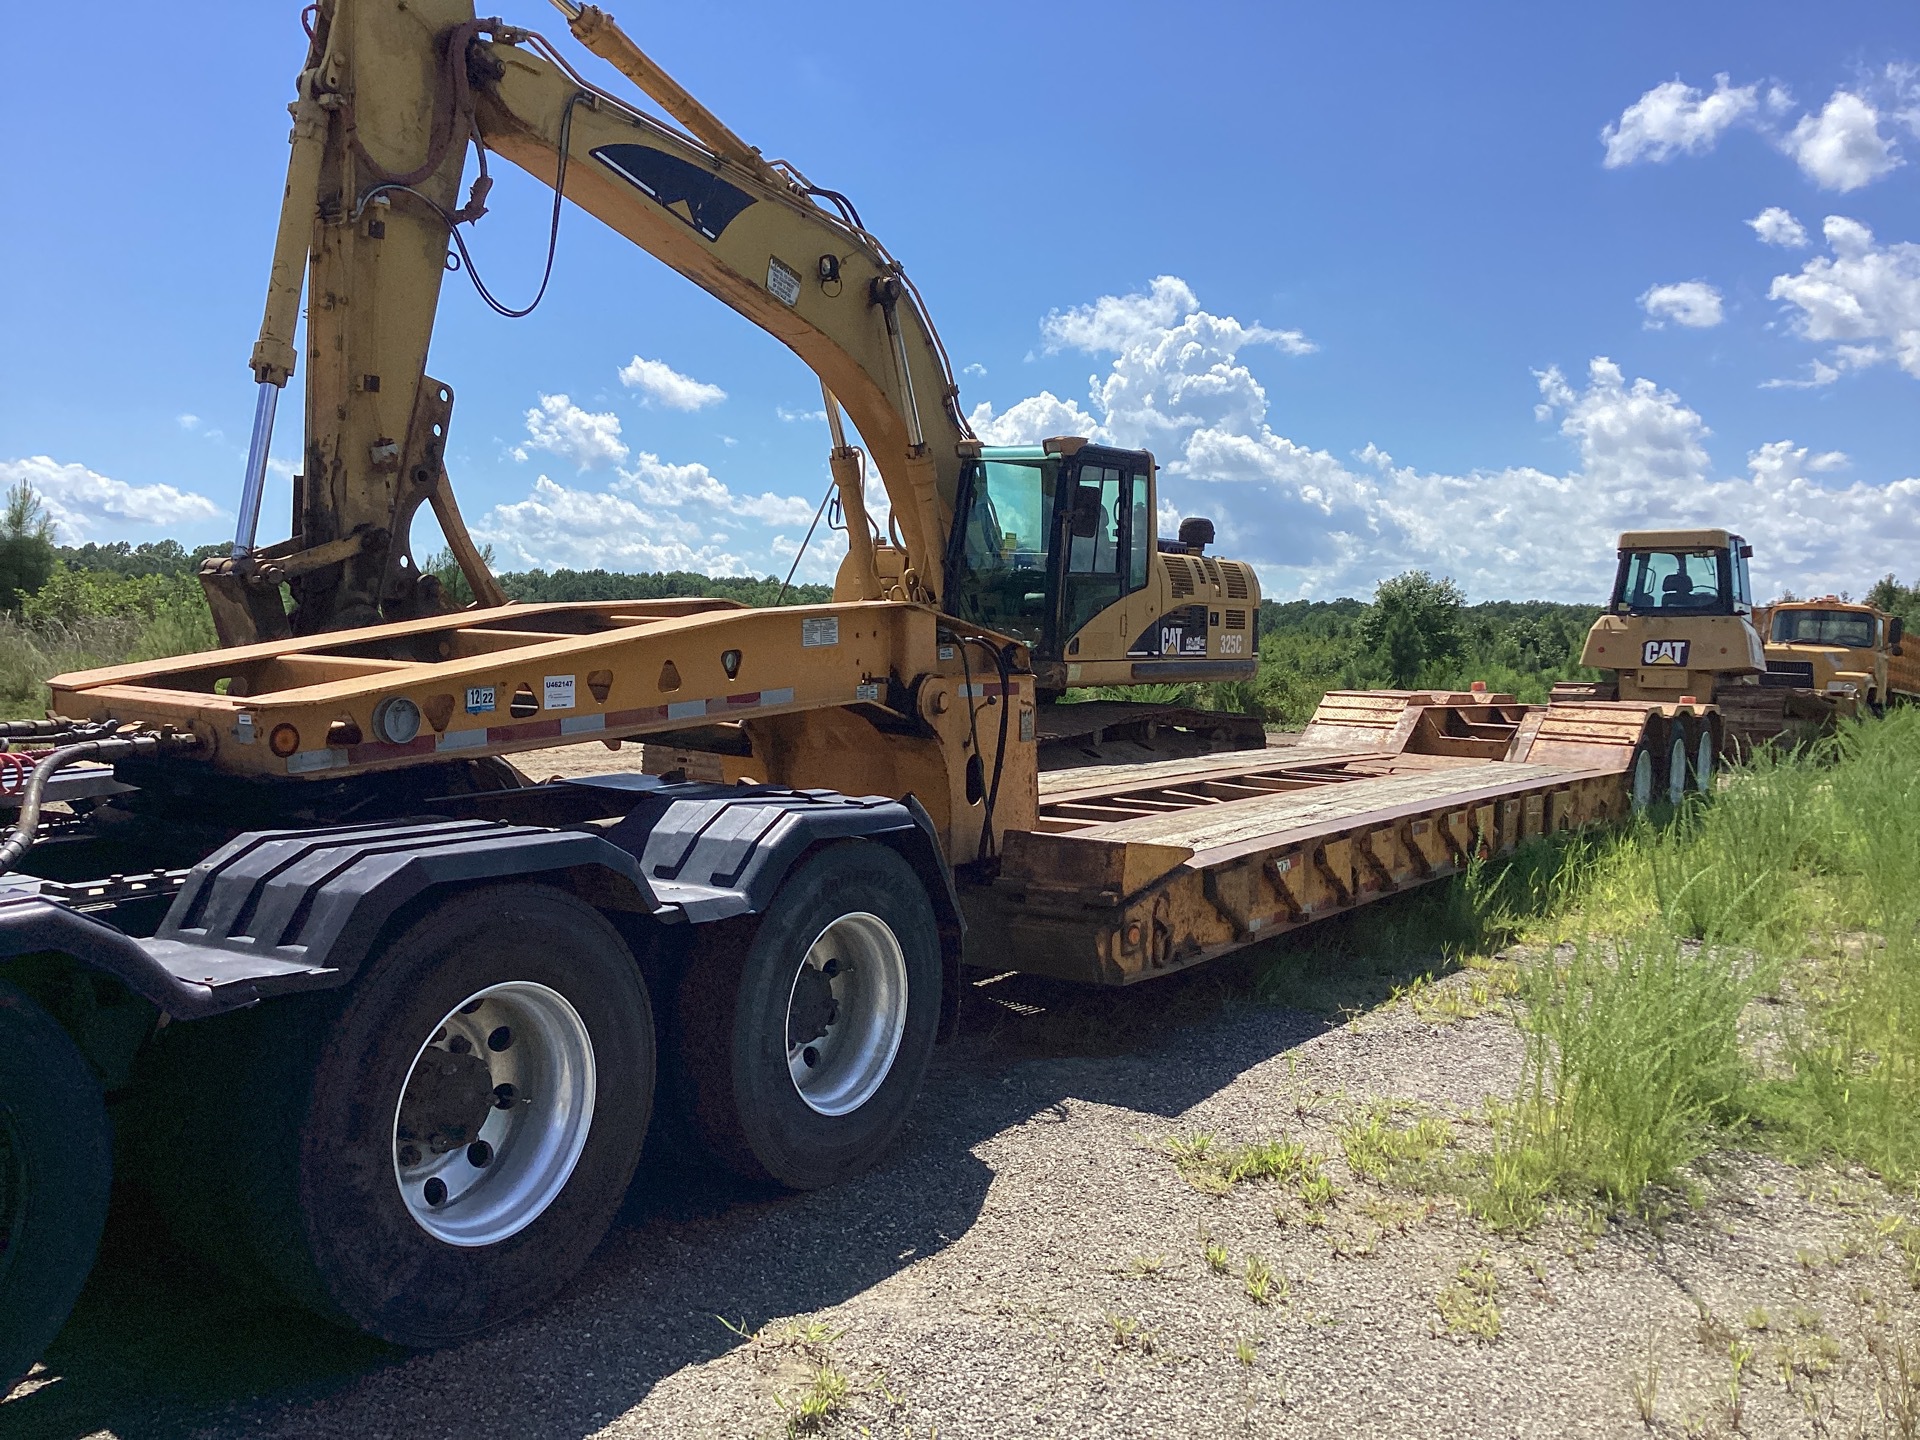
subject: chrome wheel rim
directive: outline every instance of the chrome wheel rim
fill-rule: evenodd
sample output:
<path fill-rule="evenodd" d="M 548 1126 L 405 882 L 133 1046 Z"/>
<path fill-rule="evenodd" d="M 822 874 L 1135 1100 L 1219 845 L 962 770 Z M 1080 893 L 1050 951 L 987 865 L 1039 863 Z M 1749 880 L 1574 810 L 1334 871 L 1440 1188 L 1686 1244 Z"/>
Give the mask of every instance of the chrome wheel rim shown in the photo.
<path fill-rule="evenodd" d="M 416 1053 L 395 1111 L 392 1138 L 392 1173 L 410 1216 L 426 1233 L 451 1246 L 476 1247 L 497 1244 L 527 1227 L 553 1203 L 572 1176 L 591 1127 L 598 1084 L 591 1038 L 577 1011 L 561 993 L 534 982 L 516 980 L 478 991 L 445 1015 Z"/>
<path fill-rule="evenodd" d="M 1687 781 L 1689 766 L 1689 758 L 1685 736 L 1674 737 L 1670 751 L 1668 799 L 1670 803 L 1677 806 L 1681 803 L 1687 790 Z"/>
<path fill-rule="evenodd" d="M 831 1117 L 849 1114 L 870 1100 L 889 1074 L 904 1035 L 908 1002 L 908 979 L 903 951 L 892 929 L 878 917 L 864 911 L 842 915 L 826 926 L 809 946 L 790 987 L 784 1036 L 792 1085 L 803 1102 L 818 1114 Z"/>
<path fill-rule="evenodd" d="M 1694 773 L 1694 789 L 1705 794 L 1711 790 L 1715 773 L 1716 761 L 1714 741 L 1711 731 L 1703 731 L 1697 743 Z"/>
<path fill-rule="evenodd" d="M 1652 803 L 1653 789 L 1652 757 L 1649 750 L 1642 749 L 1633 762 L 1631 804 L 1635 811 L 1645 810 Z"/>

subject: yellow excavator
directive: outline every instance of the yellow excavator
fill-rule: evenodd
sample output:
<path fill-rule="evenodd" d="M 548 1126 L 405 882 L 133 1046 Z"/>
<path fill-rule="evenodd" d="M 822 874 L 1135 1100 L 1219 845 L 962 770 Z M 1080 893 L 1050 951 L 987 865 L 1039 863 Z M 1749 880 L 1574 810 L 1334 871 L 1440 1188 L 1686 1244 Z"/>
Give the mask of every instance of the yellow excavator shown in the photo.
<path fill-rule="evenodd" d="M 232 646 L 431 615 L 450 608 L 435 576 L 422 573 L 408 546 L 415 511 L 429 504 L 480 607 L 506 602 L 463 525 L 444 466 L 454 392 L 425 367 L 443 277 L 461 268 L 495 310 L 508 314 L 475 272 L 462 227 L 486 212 L 489 156 L 505 157 L 554 189 L 547 274 L 568 198 L 789 346 L 818 375 L 833 439 L 830 462 L 848 543 L 834 598 L 919 602 L 1028 646 L 1043 702 L 1070 688 L 1245 679 L 1255 673 L 1259 587 L 1251 566 L 1205 554 L 1212 523 L 1189 519 L 1176 542 L 1159 540 L 1154 457 L 1065 437 L 1026 447 L 983 447 L 966 422 L 949 358 L 919 293 L 849 200 L 748 145 L 648 57 L 597 7 L 556 0 L 577 39 L 648 93 L 684 131 L 589 82 L 534 32 L 474 17 L 466 0 L 418 0 L 407 5 L 319 5 L 293 111 L 292 153 L 261 332 L 250 361 L 259 391 L 235 544 L 202 575 L 223 644 Z M 1257 721 L 1176 707 L 1110 704 L 1042 709 L 1040 736 L 1094 749 L 1104 740 L 1182 728 L 1205 749 L 1263 744 Z M 305 442 L 290 539 L 255 545 L 276 399 L 296 369 L 294 342 L 303 280 L 307 290 Z M 868 515 L 862 451 L 848 442 L 843 409 L 866 445 L 892 506 L 886 536 Z M 459 194 L 470 148 L 479 162 L 463 201 Z"/>

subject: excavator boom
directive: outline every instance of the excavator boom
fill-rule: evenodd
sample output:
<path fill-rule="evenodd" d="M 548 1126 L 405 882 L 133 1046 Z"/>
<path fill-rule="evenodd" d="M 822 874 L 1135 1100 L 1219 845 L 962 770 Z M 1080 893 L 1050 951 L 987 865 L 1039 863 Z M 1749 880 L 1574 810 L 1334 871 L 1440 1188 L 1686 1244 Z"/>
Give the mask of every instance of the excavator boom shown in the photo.
<path fill-rule="evenodd" d="M 876 574 L 854 450 L 841 444 L 833 455 L 857 562 L 850 597 L 937 601 L 960 469 L 976 448 L 939 338 L 903 271 L 843 198 L 812 186 L 797 170 L 765 161 L 673 82 L 597 7 L 565 4 L 573 30 L 690 128 L 681 131 L 583 79 L 540 35 L 474 16 L 471 0 L 412 0 L 405 6 L 329 0 L 317 7 L 296 101 L 289 173 L 261 333 L 251 361 L 262 396 L 234 556 L 211 567 L 206 584 L 227 644 L 286 635 L 277 586 L 288 583 L 297 602 L 290 628 L 305 633 L 432 613 L 443 607 L 406 549 L 413 512 L 429 502 L 479 599 L 500 602 L 455 507 L 442 463 L 453 392 L 425 371 L 441 286 L 449 268 L 471 267 L 459 226 L 485 212 L 488 154 L 509 160 L 556 190 L 555 242 L 562 199 L 571 200 L 792 348 L 820 378 L 830 406 L 843 406 L 870 450 L 903 544 Z M 252 544 L 274 398 L 294 370 L 294 334 L 303 278 L 307 289 L 306 435 L 291 540 L 259 551 Z M 481 158 L 465 204 L 458 199 L 470 145 Z"/>

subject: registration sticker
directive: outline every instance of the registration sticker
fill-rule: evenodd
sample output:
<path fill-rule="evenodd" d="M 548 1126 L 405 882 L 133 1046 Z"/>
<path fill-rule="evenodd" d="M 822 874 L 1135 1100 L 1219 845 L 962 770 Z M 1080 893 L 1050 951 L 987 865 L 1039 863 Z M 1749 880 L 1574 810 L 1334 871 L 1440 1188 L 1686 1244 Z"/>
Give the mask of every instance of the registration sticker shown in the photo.
<path fill-rule="evenodd" d="M 544 676 L 543 697 L 543 708 L 549 710 L 571 709 L 576 705 L 576 680 L 574 675 Z"/>
<path fill-rule="evenodd" d="M 465 694 L 465 709 L 467 714 L 480 714 L 493 712 L 497 709 L 495 687 L 490 686 L 467 687 Z"/>

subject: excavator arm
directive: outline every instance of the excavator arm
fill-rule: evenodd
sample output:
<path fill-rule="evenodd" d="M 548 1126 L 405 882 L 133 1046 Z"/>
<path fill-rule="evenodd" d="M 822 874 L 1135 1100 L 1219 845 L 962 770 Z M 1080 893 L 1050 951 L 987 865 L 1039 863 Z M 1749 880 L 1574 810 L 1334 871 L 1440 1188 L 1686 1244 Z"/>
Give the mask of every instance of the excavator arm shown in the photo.
<path fill-rule="evenodd" d="M 433 577 L 420 575 L 406 544 L 414 512 L 430 503 L 478 600 L 503 599 L 460 520 L 443 466 L 453 392 L 425 370 L 441 285 L 451 269 L 471 266 L 460 228 L 485 212 L 488 154 L 510 161 L 554 189 L 553 239 L 557 244 L 563 198 L 579 206 L 785 343 L 818 375 L 837 436 L 840 406 L 858 429 L 887 493 L 900 544 L 875 544 L 863 502 L 859 452 L 838 442 L 830 459 L 847 520 L 851 555 L 838 588 L 843 599 L 898 598 L 937 604 L 961 470 L 977 451 L 938 335 L 904 273 L 843 197 L 816 188 L 789 165 L 764 160 L 667 76 L 598 8 L 557 0 L 577 38 L 647 92 L 683 130 L 588 82 L 537 33 L 474 17 L 471 0 L 325 0 L 312 10 L 311 41 L 293 110 L 292 151 L 262 330 L 251 361 L 260 395 L 235 552 L 202 575 L 224 643 L 235 644 L 432 613 L 445 607 Z M 253 544 L 275 401 L 295 368 L 294 336 L 305 279 L 306 435 L 290 540 L 260 549 Z M 459 195 L 471 149 L 481 158 L 464 204 Z M 290 621 L 279 595 L 284 581 L 297 601 Z"/>

